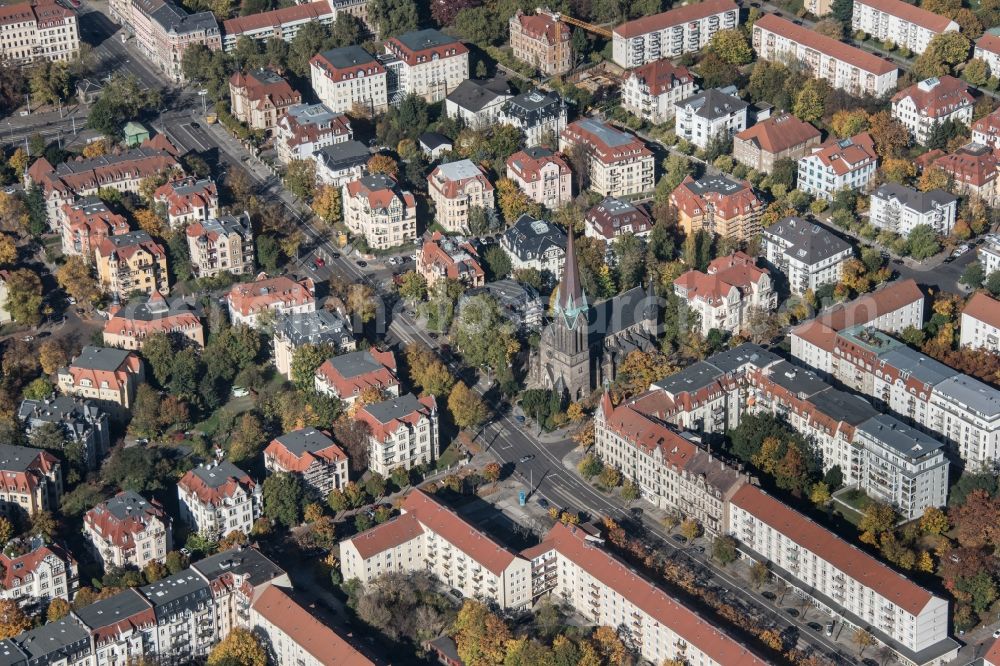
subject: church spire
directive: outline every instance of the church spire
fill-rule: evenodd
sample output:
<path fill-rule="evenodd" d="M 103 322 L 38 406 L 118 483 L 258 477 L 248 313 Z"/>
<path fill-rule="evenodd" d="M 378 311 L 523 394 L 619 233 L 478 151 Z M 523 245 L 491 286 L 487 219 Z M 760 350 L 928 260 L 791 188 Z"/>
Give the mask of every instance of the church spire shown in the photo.
<path fill-rule="evenodd" d="M 573 226 L 569 225 L 568 236 L 561 283 L 558 288 L 558 293 L 556 303 L 556 310 L 570 319 L 574 318 L 579 312 L 587 310 L 588 306 L 586 296 L 581 283 L 578 264 L 575 249 L 575 243 Z"/>

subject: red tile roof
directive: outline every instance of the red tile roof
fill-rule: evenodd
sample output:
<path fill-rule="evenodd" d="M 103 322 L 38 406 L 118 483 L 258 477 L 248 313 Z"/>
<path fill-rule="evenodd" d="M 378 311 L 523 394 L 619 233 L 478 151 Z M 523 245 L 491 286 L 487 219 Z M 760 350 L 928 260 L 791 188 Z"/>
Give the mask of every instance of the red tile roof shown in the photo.
<path fill-rule="evenodd" d="M 924 297 L 915 280 L 911 278 L 893 282 L 879 290 L 856 299 L 846 304 L 838 305 L 820 315 L 817 320 L 836 331 L 840 331 L 846 328 L 867 323 L 890 312 L 900 309 L 916 301 L 922 301 Z"/>
<path fill-rule="evenodd" d="M 421 524 L 447 541 L 484 567 L 499 577 L 517 557 L 516 554 L 500 545 L 468 523 L 454 511 L 441 504 L 430 495 L 416 488 L 405 497 L 400 507 L 403 512 L 414 515 Z"/>
<path fill-rule="evenodd" d="M 1000 666 L 1000 639 L 995 639 L 983 657 L 986 666 Z"/>
<path fill-rule="evenodd" d="M 832 170 L 836 175 L 844 175 L 856 170 L 867 166 L 873 162 L 877 162 L 878 157 L 874 147 L 874 142 L 868 132 L 864 132 L 847 139 L 831 138 L 813 150 L 809 157 L 815 157 L 826 167 Z"/>
<path fill-rule="evenodd" d="M 972 296 L 967 303 L 963 311 L 963 315 L 968 315 L 995 328 L 1000 328 L 1000 301 L 994 299 L 982 292 L 978 292 Z"/>
<path fill-rule="evenodd" d="M 519 23 L 524 34 L 536 40 L 543 41 L 552 46 L 562 41 L 568 41 L 570 37 L 570 29 L 561 21 L 556 20 L 550 15 L 545 13 L 530 15 L 519 13 L 515 18 Z"/>
<path fill-rule="evenodd" d="M 754 142 L 761 151 L 773 154 L 777 154 L 802 145 L 814 140 L 818 141 L 822 134 L 813 126 L 788 113 L 783 113 L 762 121 L 735 135 L 735 140 Z"/>
<path fill-rule="evenodd" d="M 792 336 L 798 337 L 815 346 L 828 352 L 832 352 L 836 345 L 836 332 L 828 326 L 817 320 L 812 320 L 799 326 L 791 331 Z"/>
<path fill-rule="evenodd" d="M 975 42 L 976 48 L 996 54 L 1000 54 L 1000 36 L 986 33 Z"/>
<path fill-rule="evenodd" d="M 226 297 L 231 307 L 245 316 L 276 306 L 291 307 L 300 306 L 315 300 L 312 280 L 308 278 L 297 282 L 286 276 L 268 278 L 262 272 L 254 282 L 234 285 Z"/>
<path fill-rule="evenodd" d="M 468 283 L 479 285 L 483 283 L 485 277 L 485 273 L 478 260 L 478 254 L 474 247 L 468 242 L 463 242 L 451 246 L 451 253 L 442 246 L 443 237 L 439 232 L 435 232 L 430 240 L 423 243 L 420 250 L 420 267 L 435 267 L 442 270 L 449 279 L 464 280 Z"/>
<path fill-rule="evenodd" d="M 373 210 L 383 210 L 388 209 L 394 199 L 400 199 L 405 209 L 409 209 L 415 207 L 415 198 L 411 192 L 402 190 L 395 179 L 391 176 L 386 174 L 377 174 L 367 176 L 348 182 L 346 186 L 349 198 L 363 197 L 367 200 L 369 208 Z M 491 185 L 486 189 L 492 189 Z"/>
<path fill-rule="evenodd" d="M 166 203 L 168 214 L 174 216 L 186 215 L 198 209 L 207 209 L 218 205 L 218 192 L 215 183 L 210 179 L 198 179 L 191 176 L 170 181 L 159 187 L 154 193 L 154 201 Z"/>
<path fill-rule="evenodd" d="M 84 521 L 106 541 L 117 547 L 128 550 L 135 548 L 134 536 L 146 531 L 152 522 L 158 522 L 169 530 L 170 520 L 160 503 L 155 500 L 146 500 L 140 496 L 126 491 L 118 493 L 116 497 L 101 503 L 89 510 L 84 517 Z M 122 511 L 127 511 L 125 517 L 119 518 L 108 507 L 108 502 L 114 502 L 120 506 Z"/>
<path fill-rule="evenodd" d="M 549 532 L 542 544 L 524 552 L 526 558 L 552 549 L 572 562 L 655 620 L 677 634 L 679 638 L 706 654 L 713 662 L 727 666 L 755 666 L 770 663 L 751 652 L 738 641 L 724 633 L 690 609 L 647 580 L 603 549 L 587 541 L 583 530 L 558 523 Z"/>
<path fill-rule="evenodd" d="M 944 32 L 952 22 L 948 18 L 899 0 L 856 0 L 856 1 L 879 11 L 899 18 L 936 33 Z"/>
<path fill-rule="evenodd" d="M 687 271 L 676 279 L 673 284 L 686 290 L 686 297 L 689 301 L 700 298 L 715 306 L 723 301 L 734 288 L 742 294 L 746 294 L 769 270 L 756 267 L 755 260 L 742 252 L 736 252 L 731 255 L 713 260 L 709 265 L 707 274 L 697 270 Z"/>
<path fill-rule="evenodd" d="M 347 460 L 345 452 L 335 443 L 331 439 L 325 448 L 314 450 L 303 450 L 299 456 L 286 446 L 279 437 L 272 440 L 265 449 L 264 454 L 265 458 L 273 458 L 284 471 L 300 473 L 306 472 L 315 460 L 325 465 L 334 464 Z M 328 433 L 319 431 L 324 439 L 328 439 Z"/>
<path fill-rule="evenodd" d="M 957 182 L 971 185 L 978 188 L 984 186 L 997 179 L 1000 162 L 996 153 L 987 147 L 975 144 L 970 144 L 949 155 L 942 156 L 934 161 L 934 165 L 952 175 Z"/>
<path fill-rule="evenodd" d="M 714 208 L 715 214 L 718 218 L 725 220 L 733 219 L 745 213 L 748 208 L 762 208 L 763 204 L 756 196 L 749 182 L 727 179 L 742 186 L 731 192 L 722 192 L 711 189 L 698 193 L 690 186 L 697 182 L 692 176 L 687 176 L 670 195 L 670 202 L 689 217 L 698 217 L 706 214 L 710 207 Z"/>
<path fill-rule="evenodd" d="M 544 151 L 534 151 L 536 155 L 530 155 L 522 149 L 507 158 L 506 163 L 508 175 L 512 173 L 522 180 L 528 182 L 534 182 L 540 180 L 542 176 L 541 171 L 552 164 L 560 176 L 570 174 L 571 169 L 561 155 Z"/>
<path fill-rule="evenodd" d="M 738 7 L 730 0 L 705 0 L 701 2 L 696 2 L 672 9 L 668 11 L 627 22 L 614 29 L 614 34 L 626 38 L 634 37 L 673 26 L 699 20 L 715 14 L 731 11 L 738 11 Z"/>
<path fill-rule="evenodd" d="M 68 18 L 74 15 L 73 11 L 56 4 L 54 0 L 37 0 L 33 2 L 26 2 L 0 7 L 0 26 L 14 23 L 38 22 L 41 27 L 50 27 L 64 22 Z"/>
<path fill-rule="evenodd" d="M 829 563 L 842 572 L 913 615 L 919 615 L 933 598 L 932 594 L 869 555 L 845 541 L 757 487 L 749 484 L 742 487 L 732 498 L 731 504 L 742 509 L 773 529 Z"/>
<path fill-rule="evenodd" d="M 242 90 L 248 101 L 256 105 L 259 110 L 269 106 L 280 109 L 302 102 L 302 95 L 293 89 L 285 79 L 274 75 L 273 80 L 264 80 L 255 72 L 246 73 L 237 72 L 230 77 L 230 86 L 238 90 Z M 264 74 L 272 74 L 269 70 Z"/>
<path fill-rule="evenodd" d="M 625 75 L 625 79 L 636 77 L 649 88 L 650 94 L 657 96 L 667 93 L 677 87 L 693 81 L 693 77 L 686 67 L 675 65 L 667 59 L 660 59 L 635 68 Z"/>
<path fill-rule="evenodd" d="M 815 32 L 808 28 L 796 25 L 790 21 L 770 13 L 766 13 L 754 23 L 754 30 L 758 29 L 774 33 L 790 40 L 865 71 L 877 75 L 882 75 L 895 71 L 897 67 L 888 61 L 862 50 L 843 43 L 837 40 Z"/>
<path fill-rule="evenodd" d="M 246 32 L 254 31 L 267 28 L 278 28 L 286 24 L 309 20 L 315 21 L 327 17 L 334 16 L 335 12 L 327 0 L 320 0 L 316 2 L 300 4 L 269 11 L 233 18 L 223 22 L 223 33 L 228 37 Z"/>
<path fill-rule="evenodd" d="M 348 540 L 355 546 L 363 559 L 367 559 L 380 553 L 408 542 L 422 535 L 424 531 L 415 514 L 407 513 L 356 535 Z"/>
<path fill-rule="evenodd" d="M 978 132 L 986 135 L 994 141 L 1000 138 L 1000 107 L 986 116 L 983 117 L 973 123 L 972 128 L 973 132 Z M 939 149 L 939 154 L 942 154 Z"/>
<path fill-rule="evenodd" d="M 46 557 L 53 556 L 69 567 L 75 566 L 76 561 L 66 550 L 55 544 L 43 545 L 29 552 L 19 556 L 11 557 L 4 552 L 0 552 L 0 570 L 2 574 L 0 582 L 4 590 L 10 590 L 10 588 L 23 582 L 26 576 L 36 575 L 38 567 Z M 72 578 L 68 571 L 67 577 Z"/>
<path fill-rule="evenodd" d="M 338 633 L 311 614 L 284 591 L 275 585 L 270 585 L 264 591 L 252 604 L 253 611 L 290 638 L 307 653 L 324 666 L 370 666 L 375 663 L 354 647 Z"/>
<path fill-rule="evenodd" d="M 483 188 L 483 192 L 491 192 L 494 188 L 480 165 L 473 165 L 477 173 L 465 178 L 450 178 L 448 174 L 449 170 L 442 165 L 438 165 L 429 175 L 427 179 L 429 185 L 449 199 L 453 199 L 465 196 L 465 187 L 472 182 L 478 182 Z"/>
<path fill-rule="evenodd" d="M 417 398 L 418 406 L 412 411 L 396 418 L 392 418 L 384 424 L 371 414 L 367 405 L 357 412 L 355 418 L 368 424 L 372 435 L 378 442 L 383 442 L 403 424 L 415 425 L 425 418 L 429 418 L 431 414 L 436 412 L 437 408 L 436 401 L 433 395 L 429 395 Z"/>
<path fill-rule="evenodd" d="M 898 92 L 891 98 L 893 103 L 901 102 L 907 98 L 911 98 L 915 107 L 918 112 L 931 118 L 935 118 L 948 115 L 963 107 L 971 107 L 975 102 L 966 83 L 954 77 L 946 75 L 938 78 L 937 83 L 927 90 L 928 81 L 918 83 Z"/>

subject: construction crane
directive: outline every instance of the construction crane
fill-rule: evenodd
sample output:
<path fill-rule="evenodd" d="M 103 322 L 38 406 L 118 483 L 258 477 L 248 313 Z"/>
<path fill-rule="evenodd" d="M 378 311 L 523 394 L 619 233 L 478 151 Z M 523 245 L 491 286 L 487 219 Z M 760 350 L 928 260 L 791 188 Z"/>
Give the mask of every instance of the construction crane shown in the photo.
<path fill-rule="evenodd" d="M 610 29 L 586 22 L 580 20 L 566 15 L 562 14 L 558 16 L 563 22 L 580 28 L 584 30 L 608 39 L 612 39 L 612 32 Z"/>

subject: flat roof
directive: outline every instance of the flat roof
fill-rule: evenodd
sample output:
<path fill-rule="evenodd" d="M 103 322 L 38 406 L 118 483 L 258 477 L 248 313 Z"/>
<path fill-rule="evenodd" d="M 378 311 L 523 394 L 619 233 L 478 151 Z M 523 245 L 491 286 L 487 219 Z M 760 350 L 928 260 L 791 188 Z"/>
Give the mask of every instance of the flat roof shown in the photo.
<path fill-rule="evenodd" d="M 880 442 L 906 458 L 919 458 L 929 453 L 943 448 L 944 444 L 917 430 L 906 425 L 894 417 L 884 414 L 877 414 L 856 427 L 872 439 Z"/>

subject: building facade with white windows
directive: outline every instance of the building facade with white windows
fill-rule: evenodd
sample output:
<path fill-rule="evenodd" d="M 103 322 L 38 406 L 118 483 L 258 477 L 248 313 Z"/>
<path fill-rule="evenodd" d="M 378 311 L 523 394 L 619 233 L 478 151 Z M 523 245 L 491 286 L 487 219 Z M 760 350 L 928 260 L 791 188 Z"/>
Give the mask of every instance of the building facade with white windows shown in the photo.
<path fill-rule="evenodd" d="M 1000 352 L 1000 301 L 992 298 L 984 292 L 978 292 L 970 298 L 962 312 L 960 339 L 961 346 L 976 349 L 983 349 L 995 352 Z"/>
<path fill-rule="evenodd" d="M 802 296 L 809 289 L 814 293 L 822 286 L 839 282 L 844 262 L 854 256 L 851 245 L 828 230 L 816 224 L 797 217 L 788 217 L 764 229 L 762 240 L 762 254 L 768 263 L 784 274 L 788 282 L 791 293 Z"/>
<path fill-rule="evenodd" d="M 919 144 L 926 144 L 931 137 L 936 127 L 948 122 L 968 127 L 972 122 L 975 101 L 964 81 L 948 75 L 923 80 L 895 94 L 892 98 L 892 116 L 904 124 Z"/>
<path fill-rule="evenodd" d="M 380 61 L 359 46 L 348 46 L 319 53 L 310 60 L 310 73 L 312 86 L 317 98 L 330 110 L 337 113 L 351 112 L 373 115 L 386 111 L 388 107 L 388 77 L 386 69 Z"/>
<path fill-rule="evenodd" d="M 356 418 L 366 423 L 370 427 L 369 442 L 369 468 L 387 478 L 391 475 L 392 470 L 397 468 L 410 469 L 418 465 L 431 464 L 438 458 L 439 448 L 438 416 L 436 401 L 432 395 L 418 398 L 411 393 L 399 396 L 393 396 L 381 402 L 365 405 L 356 413 Z"/>
<path fill-rule="evenodd" d="M 627 22 L 616 27 L 612 32 L 612 60 L 619 66 L 626 69 L 639 66 L 663 58 L 675 58 L 685 53 L 696 52 L 705 47 L 715 33 L 721 30 L 737 28 L 739 23 L 739 8 L 730 0 L 705 0 L 705 1 L 677 7 L 668 11 Z"/>
<path fill-rule="evenodd" d="M 797 174 L 797 188 L 826 200 L 833 200 L 837 192 L 844 189 L 864 190 L 874 177 L 878 166 L 878 156 L 875 150 L 874 142 L 868 133 L 862 133 L 846 139 L 831 139 L 817 147 L 812 148 L 810 153 L 799 159 Z"/>
<path fill-rule="evenodd" d="M 884 183 L 871 194 L 869 202 L 869 220 L 873 226 L 906 236 L 918 225 L 930 226 L 937 234 L 944 235 L 950 234 L 956 220 L 958 197 L 939 189 L 923 192 L 895 183 Z"/>
<path fill-rule="evenodd" d="M 714 141 L 726 139 L 746 130 L 749 116 L 749 105 L 737 97 L 735 88 L 731 87 L 723 89 L 709 89 L 676 101 L 673 115 L 676 135 L 700 148 L 705 149 Z"/>
<path fill-rule="evenodd" d="M 250 534 L 254 522 L 260 515 L 262 507 L 262 488 L 247 474 L 228 461 L 205 463 L 189 471 L 177 483 L 181 518 L 192 529 L 212 539 L 219 539 L 235 531 Z"/>
<path fill-rule="evenodd" d="M 918 55 L 923 53 L 933 37 L 939 34 L 959 31 L 959 25 L 954 21 L 946 17 L 899 0 L 854 0 L 851 27 L 853 31 L 861 31 L 881 42 L 890 42 L 900 48 L 905 48 Z"/>
<path fill-rule="evenodd" d="M 654 61 L 635 68 L 626 73 L 621 87 L 622 105 L 629 112 L 653 124 L 667 122 L 674 116 L 676 103 L 693 95 L 697 87 L 694 78 L 686 67 L 674 65 L 667 59 Z"/>

